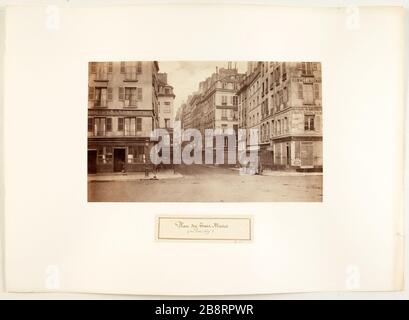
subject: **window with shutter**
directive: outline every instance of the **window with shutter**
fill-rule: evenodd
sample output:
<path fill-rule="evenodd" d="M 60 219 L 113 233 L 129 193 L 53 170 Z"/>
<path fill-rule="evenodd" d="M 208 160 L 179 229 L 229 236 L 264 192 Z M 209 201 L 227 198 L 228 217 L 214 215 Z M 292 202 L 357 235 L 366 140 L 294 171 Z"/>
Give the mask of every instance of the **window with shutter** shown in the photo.
<path fill-rule="evenodd" d="M 137 73 L 142 73 L 142 62 L 139 61 L 137 65 Z"/>
<path fill-rule="evenodd" d="M 88 98 L 91 102 L 92 101 L 95 99 L 95 88 L 93 87 L 88 87 L 89 91 L 88 89 Z"/>
<path fill-rule="evenodd" d="M 113 71 L 113 62 L 108 62 L 108 73 L 112 73 Z"/>
<path fill-rule="evenodd" d="M 126 71 L 126 63 L 124 62 L 120 62 L 120 73 L 125 73 Z"/>
<path fill-rule="evenodd" d="M 112 101 L 113 97 L 113 89 L 112 87 L 108 87 L 107 90 L 107 99 L 108 101 Z"/>
<path fill-rule="evenodd" d="M 125 88 L 123 87 L 119 87 L 119 99 L 120 101 L 124 101 L 125 99 Z"/>
<path fill-rule="evenodd" d="M 138 88 L 137 91 L 137 97 L 139 101 L 142 101 L 143 96 L 142 95 L 142 88 Z"/>

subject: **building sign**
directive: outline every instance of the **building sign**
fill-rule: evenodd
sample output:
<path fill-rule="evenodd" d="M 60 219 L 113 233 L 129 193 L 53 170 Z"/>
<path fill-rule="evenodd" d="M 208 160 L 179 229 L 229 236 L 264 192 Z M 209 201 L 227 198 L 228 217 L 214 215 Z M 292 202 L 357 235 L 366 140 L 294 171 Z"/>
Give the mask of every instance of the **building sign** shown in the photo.
<path fill-rule="evenodd" d="M 88 115 L 91 116 L 132 116 L 149 117 L 153 116 L 153 111 L 151 110 L 137 110 L 117 109 L 89 109 L 88 111 Z"/>
<path fill-rule="evenodd" d="M 321 83 L 321 78 L 311 77 L 305 77 L 303 78 L 291 78 L 291 82 L 298 83 Z"/>

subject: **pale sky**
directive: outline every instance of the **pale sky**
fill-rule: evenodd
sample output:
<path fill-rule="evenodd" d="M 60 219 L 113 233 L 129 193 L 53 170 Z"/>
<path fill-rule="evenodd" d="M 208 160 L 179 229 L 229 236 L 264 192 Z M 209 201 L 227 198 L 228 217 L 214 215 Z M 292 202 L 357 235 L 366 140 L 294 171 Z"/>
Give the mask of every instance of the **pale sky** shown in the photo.
<path fill-rule="evenodd" d="M 188 96 L 198 90 L 199 82 L 204 81 L 206 78 L 211 76 L 216 70 L 216 66 L 220 68 L 227 68 L 228 61 L 221 62 L 213 61 L 159 61 L 159 72 L 162 73 L 164 72 L 168 74 L 168 84 L 174 87 L 174 94 L 176 95 L 174 103 L 174 114 L 175 114 L 183 102 L 186 102 Z M 244 73 L 247 71 L 247 61 L 241 61 L 237 63 L 238 73 Z M 232 62 L 233 69 L 236 62 Z"/>

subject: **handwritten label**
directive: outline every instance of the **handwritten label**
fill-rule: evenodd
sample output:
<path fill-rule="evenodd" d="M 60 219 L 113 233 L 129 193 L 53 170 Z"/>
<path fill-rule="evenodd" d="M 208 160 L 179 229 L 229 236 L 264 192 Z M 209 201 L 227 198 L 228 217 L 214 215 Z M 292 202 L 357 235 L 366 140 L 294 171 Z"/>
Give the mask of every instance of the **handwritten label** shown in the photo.
<path fill-rule="evenodd" d="M 235 240 L 248 241 L 252 240 L 252 221 L 251 217 L 181 217 L 161 216 L 157 218 L 157 240 Z"/>

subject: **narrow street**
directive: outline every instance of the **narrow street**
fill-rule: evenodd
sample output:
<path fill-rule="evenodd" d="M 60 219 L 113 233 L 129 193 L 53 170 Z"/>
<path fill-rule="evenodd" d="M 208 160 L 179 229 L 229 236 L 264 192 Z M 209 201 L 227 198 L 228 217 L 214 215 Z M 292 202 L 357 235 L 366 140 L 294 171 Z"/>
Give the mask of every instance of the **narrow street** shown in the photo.
<path fill-rule="evenodd" d="M 237 171 L 225 168 L 201 165 L 182 165 L 176 169 L 184 177 L 176 179 L 121 181 L 96 181 L 88 182 L 88 201 L 95 202 L 103 201 L 116 202 L 249 202 L 256 201 L 265 202 L 288 201 L 293 202 L 298 201 L 313 202 L 322 201 L 322 176 L 276 176 L 242 175 Z"/>

